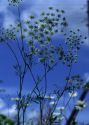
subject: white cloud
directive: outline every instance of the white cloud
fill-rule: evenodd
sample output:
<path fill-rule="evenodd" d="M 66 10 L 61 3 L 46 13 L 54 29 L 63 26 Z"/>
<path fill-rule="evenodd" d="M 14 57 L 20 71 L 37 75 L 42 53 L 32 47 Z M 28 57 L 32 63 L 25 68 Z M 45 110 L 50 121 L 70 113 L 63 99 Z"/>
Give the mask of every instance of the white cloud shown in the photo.
<path fill-rule="evenodd" d="M 21 15 L 22 19 L 27 19 L 29 15 L 33 14 L 37 16 L 38 17 L 41 11 L 45 10 L 47 11 L 48 6 L 53 6 L 60 9 L 64 9 L 66 12 L 66 16 L 68 20 L 70 26 L 69 27 L 69 28 L 74 29 L 80 28 L 82 33 L 87 36 L 88 31 L 86 26 L 87 22 L 86 17 L 87 17 L 86 13 L 87 9 L 85 5 L 87 5 L 87 0 L 80 0 L 82 1 L 74 0 L 75 1 L 69 0 L 55 0 L 57 1 L 53 0 L 33 0 L 29 1 L 27 0 L 23 0 L 22 5 L 23 6 L 28 6 L 22 11 Z M 3 24 L 4 28 L 8 28 L 10 24 L 14 25 L 15 23 L 16 18 L 15 16 L 8 8 L 9 5 L 7 0 L 0 0 L 0 13 L 3 13 L 4 17 Z M 86 39 L 84 45 L 89 47 L 89 41 L 87 40 Z"/>
<path fill-rule="evenodd" d="M 11 107 L 7 107 L 6 103 L 1 97 L 0 100 L 0 114 L 8 115 L 12 117 L 16 115 L 16 105 L 14 103 Z"/>
<path fill-rule="evenodd" d="M 85 73 L 84 76 L 86 82 L 88 82 L 89 80 L 89 73 Z"/>
<path fill-rule="evenodd" d="M 9 0 L 0 0 L 0 13 L 3 14 L 4 18 L 3 22 L 3 26 L 4 28 L 8 28 L 11 23 L 13 25 L 15 22 L 15 18 L 13 13 L 9 11 L 8 6 L 9 6 L 8 1 Z"/>
<path fill-rule="evenodd" d="M 1 110 L 0 113 L 6 115 L 10 115 L 8 116 L 12 117 L 16 115 L 16 105 L 15 104 L 13 105 L 9 108 L 5 107 L 7 108 Z"/>
<path fill-rule="evenodd" d="M 11 24 L 14 25 L 15 23 L 15 19 L 13 15 L 9 12 L 5 13 L 5 15 L 3 25 L 4 28 L 8 28 Z"/>
<path fill-rule="evenodd" d="M 21 15 L 21 19 L 24 19 L 26 21 L 29 17 L 30 16 L 29 11 L 31 10 L 24 10 Z"/>
<path fill-rule="evenodd" d="M 38 117 L 39 115 L 39 113 L 35 110 L 33 110 L 27 113 L 28 120 L 29 119 L 33 119 Z"/>
<path fill-rule="evenodd" d="M 8 4 L 7 0 L 0 0 L 0 12 L 5 12 L 7 10 Z"/>
<path fill-rule="evenodd" d="M 36 125 L 37 125 L 39 116 L 39 112 L 36 110 L 30 110 L 32 111 L 28 111 L 26 114 L 26 122 L 27 120 L 26 124 L 29 123 L 27 124 L 31 124 L 31 121 L 33 121 L 33 124 Z"/>
<path fill-rule="evenodd" d="M 0 98 L 0 109 L 4 108 L 5 106 L 5 101 L 4 103 L 3 99 Z"/>
<path fill-rule="evenodd" d="M 53 0 L 47 0 L 47 2 L 42 0 L 36 0 L 38 1 L 32 0 L 28 2 L 28 0 L 25 0 L 24 3 L 28 3 L 26 4 L 30 7 L 28 7 L 24 10 L 23 10 L 22 14 L 22 18 L 23 18 L 27 19 L 30 14 L 34 14 L 38 17 L 40 12 L 43 11 L 47 10 L 45 11 L 47 11 L 48 6 L 53 6 L 60 9 L 64 9 L 66 12 L 66 16 L 68 20 L 69 24 L 69 30 L 70 28 L 75 30 L 76 29 L 80 28 L 81 29 L 81 33 L 86 36 L 89 34 L 87 34 L 88 32 L 87 28 L 88 29 L 86 26 L 87 22 L 86 18 L 87 20 L 87 15 L 86 10 L 87 12 L 86 8 L 87 9 L 85 5 L 87 5 L 87 1 L 83 0 L 80 1 L 76 0 L 75 1 L 69 0 L 55 0 L 57 1 Z M 85 40 L 84 43 L 85 46 L 89 46 L 89 44 L 88 40 Z"/>

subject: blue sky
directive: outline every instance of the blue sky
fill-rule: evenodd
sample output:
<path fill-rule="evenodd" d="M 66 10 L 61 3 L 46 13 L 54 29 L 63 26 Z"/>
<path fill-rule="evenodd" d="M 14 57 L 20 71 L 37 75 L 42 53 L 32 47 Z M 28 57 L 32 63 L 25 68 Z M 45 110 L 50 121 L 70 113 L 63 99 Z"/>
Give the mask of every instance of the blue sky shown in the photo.
<path fill-rule="evenodd" d="M 66 16 L 69 23 L 69 28 L 74 29 L 79 28 L 81 29 L 81 33 L 85 35 L 86 37 L 88 31 L 86 25 L 87 21 L 86 20 L 87 17 L 86 12 L 86 0 L 45 0 L 23 0 L 23 2 L 21 6 L 21 18 L 23 19 L 27 19 L 29 15 L 33 14 L 37 17 L 39 17 L 39 15 L 42 10 L 46 11 L 48 7 L 49 6 L 53 6 L 60 9 L 64 9 L 66 12 Z M 0 79 L 4 81 L 3 84 L 0 85 L 1 87 L 6 89 L 6 94 L 2 95 L 2 97 L 9 95 L 7 94 L 12 95 L 14 96 L 18 88 L 18 80 L 13 70 L 14 59 L 11 55 L 9 49 L 3 44 L 1 44 L 0 47 Z M 89 80 L 89 41 L 87 40 L 86 40 L 79 53 L 78 59 L 78 63 L 73 66 L 73 70 L 72 73 L 76 74 L 80 74 L 84 79 L 85 80 Z M 16 7 L 13 7 L 13 8 L 9 6 L 7 0 L 0 0 L 0 26 L 3 26 L 4 28 L 8 28 L 9 25 L 12 24 L 14 25 L 17 19 L 18 19 L 17 14 Z M 56 83 L 58 86 L 60 82 L 61 82 L 68 72 L 68 68 L 67 68 L 61 64 L 59 64 L 54 73 L 50 74 L 49 75 L 49 81 L 47 82 L 54 84 Z M 6 99 L 1 98 L 0 102 L 2 105 L 2 107 L 0 107 L 2 113 L 3 111 L 6 115 L 7 109 Z M 26 85 L 24 89 L 24 93 L 27 93 L 25 92 L 29 91 L 28 86 L 29 82 L 27 81 L 29 80 L 27 77 Z M 13 105 L 10 101 L 10 108 L 12 112 L 15 112 L 14 103 Z M 84 110 L 85 116 L 89 115 L 89 106 L 85 112 Z M 85 117 L 85 122 L 89 121 L 87 117 Z M 48 87 L 52 89 L 54 88 L 49 84 Z M 83 117 L 82 114 L 80 118 Z M 36 72 L 38 72 L 37 69 Z M 32 87 L 32 85 L 29 86 Z M 86 98 L 88 98 L 87 101 L 89 98 L 89 97 Z M 49 90 L 50 92 L 50 89 Z"/>

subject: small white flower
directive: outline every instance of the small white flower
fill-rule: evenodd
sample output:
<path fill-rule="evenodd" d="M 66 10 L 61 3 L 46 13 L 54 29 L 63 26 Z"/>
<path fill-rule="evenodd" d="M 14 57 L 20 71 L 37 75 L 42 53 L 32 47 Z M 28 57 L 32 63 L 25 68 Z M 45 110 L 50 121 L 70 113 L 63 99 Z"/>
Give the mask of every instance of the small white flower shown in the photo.
<path fill-rule="evenodd" d="M 27 106 L 31 106 L 32 105 L 28 103 Z"/>
<path fill-rule="evenodd" d="M 50 96 L 51 99 L 55 99 L 56 98 L 54 94 L 53 96 Z"/>
<path fill-rule="evenodd" d="M 68 94 L 70 95 L 68 96 L 73 97 L 75 97 L 79 94 L 76 92 L 72 92 Z"/>
<path fill-rule="evenodd" d="M 63 111 L 65 109 L 62 105 L 62 107 L 58 107 L 55 109 Z"/>
<path fill-rule="evenodd" d="M 78 102 L 77 100 L 77 103 L 75 107 L 77 108 L 75 109 L 81 110 L 86 107 L 86 105 L 84 101 L 79 100 Z"/>
<path fill-rule="evenodd" d="M 58 112 L 54 112 L 53 115 L 53 116 L 57 116 L 62 115 Z"/>
<path fill-rule="evenodd" d="M 57 97 L 55 95 L 47 96 L 47 95 L 43 98 L 48 99 L 55 99 Z"/>
<path fill-rule="evenodd" d="M 64 116 L 59 112 L 54 112 L 53 115 L 53 117 L 57 116 L 57 120 L 60 121 L 58 120 L 63 120 L 64 118 Z"/>
<path fill-rule="evenodd" d="M 53 105 L 57 104 L 55 103 L 57 102 L 52 101 L 48 104 Z"/>
<path fill-rule="evenodd" d="M 59 115 L 57 119 L 58 120 L 63 120 L 65 117 L 61 115 Z"/>
<path fill-rule="evenodd" d="M 44 99 L 45 98 L 46 99 L 50 99 L 50 96 L 45 95 Z"/>
<path fill-rule="evenodd" d="M 24 106 L 32 106 L 31 103 L 26 103 L 28 104 L 24 104 Z"/>
<path fill-rule="evenodd" d="M 15 97 L 17 98 L 11 98 L 12 101 L 21 101 L 23 99 L 21 98 Z"/>

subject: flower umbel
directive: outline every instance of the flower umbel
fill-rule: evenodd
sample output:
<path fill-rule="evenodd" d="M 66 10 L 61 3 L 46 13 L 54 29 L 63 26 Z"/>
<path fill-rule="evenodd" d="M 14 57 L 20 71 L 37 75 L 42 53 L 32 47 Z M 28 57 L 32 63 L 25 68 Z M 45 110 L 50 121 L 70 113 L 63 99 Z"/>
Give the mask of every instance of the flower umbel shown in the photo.
<path fill-rule="evenodd" d="M 55 109 L 62 111 L 64 111 L 65 107 L 61 106 L 63 107 L 58 107 Z"/>
<path fill-rule="evenodd" d="M 78 102 L 77 100 L 77 103 L 75 107 L 77 108 L 75 109 L 81 110 L 86 107 L 86 103 L 83 101 L 79 100 Z"/>
<path fill-rule="evenodd" d="M 48 104 L 53 105 L 57 104 L 55 103 L 57 102 L 52 101 Z"/>
<path fill-rule="evenodd" d="M 76 92 L 70 92 L 69 95 L 71 97 L 75 97 L 79 94 Z"/>

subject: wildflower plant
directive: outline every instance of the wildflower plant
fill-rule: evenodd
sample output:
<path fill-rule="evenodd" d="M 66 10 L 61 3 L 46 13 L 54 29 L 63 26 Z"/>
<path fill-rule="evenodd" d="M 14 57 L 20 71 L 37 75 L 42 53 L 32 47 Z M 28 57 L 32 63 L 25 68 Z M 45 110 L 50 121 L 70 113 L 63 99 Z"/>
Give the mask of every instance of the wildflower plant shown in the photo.
<path fill-rule="evenodd" d="M 25 116 L 26 110 L 32 102 L 34 102 L 40 105 L 40 125 L 43 125 L 43 121 L 44 111 L 43 107 L 46 101 L 45 100 L 47 99 L 50 105 L 52 110 L 47 115 L 46 124 L 53 124 L 57 118 L 61 120 L 65 117 L 60 115 L 59 113 L 58 117 L 54 116 L 56 108 L 61 97 L 64 93 L 66 90 L 71 91 L 72 91 L 76 90 L 80 88 L 83 82 L 80 77 L 81 76 L 77 75 L 71 76 L 70 71 L 73 64 L 77 62 L 77 58 L 78 52 L 86 37 L 80 35 L 80 30 L 78 29 L 75 31 L 70 30 L 68 34 L 64 31 L 66 30 L 64 29 L 68 27 L 68 23 L 67 20 L 65 16 L 65 11 L 63 10 L 53 8 L 55 7 L 50 7 L 48 8 L 48 12 L 42 12 L 39 18 L 38 19 L 33 15 L 29 15 L 29 18 L 26 20 L 21 20 L 21 18 L 19 6 L 17 6 L 18 10 L 19 22 L 18 20 L 15 26 L 10 25 L 10 27 L 6 29 L 2 28 L 0 30 L 0 43 L 4 43 L 8 46 L 12 53 L 14 57 L 16 62 L 13 66 L 15 72 L 18 77 L 19 81 L 19 90 L 17 93 L 17 97 L 11 100 L 16 101 L 17 107 L 17 124 L 20 125 L 21 120 L 20 118 L 21 112 L 22 114 L 23 119 L 22 121 L 23 125 L 24 125 L 25 121 Z M 56 99 L 51 96 L 46 96 L 47 92 L 47 77 L 48 73 L 54 69 L 54 67 L 60 62 L 61 62 L 67 66 L 70 69 L 68 77 L 66 77 L 66 84 L 62 93 L 58 91 L 56 94 Z M 32 90 L 32 91 L 25 95 L 23 95 L 23 86 L 25 77 L 28 72 L 29 71 L 31 76 L 33 80 L 34 86 Z M 65 40 L 64 41 L 64 46 L 63 43 L 55 43 L 57 42 L 53 40 L 53 37 L 55 37 L 55 35 L 60 35 L 60 34 L 64 36 Z M 37 73 L 36 76 L 33 71 L 33 67 L 41 68 L 42 65 L 42 71 L 44 71 L 40 74 Z M 18 0 L 9 0 L 9 3 L 14 5 L 18 5 L 20 1 Z M 15 43 L 17 47 L 17 49 L 13 47 L 13 43 Z M 44 87 L 42 88 L 41 84 L 44 80 Z M 20 56 L 19 58 L 18 56 L 18 52 Z"/>

